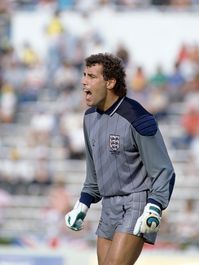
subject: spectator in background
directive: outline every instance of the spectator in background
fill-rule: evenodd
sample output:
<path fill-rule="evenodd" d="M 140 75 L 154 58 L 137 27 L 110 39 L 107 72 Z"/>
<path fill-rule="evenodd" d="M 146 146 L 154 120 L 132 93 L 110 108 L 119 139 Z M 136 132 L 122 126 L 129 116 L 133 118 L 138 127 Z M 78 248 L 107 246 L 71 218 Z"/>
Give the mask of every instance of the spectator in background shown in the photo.
<path fill-rule="evenodd" d="M 9 45 L 11 34 L 11 18 L 10 5 L 10 1 L 5 0 L 1 0 L 0 3 L 0 49 L 7 49 L 7 48 Z"/>
<path fill-rule="evenodd" d="M 154 86 L 155 87 L 165 90 L 166 90 L 167 86 L 168 79 L 167 75 L 163 69 L 163 67 L 160 63 L 156 68 L 154 74 L 151 75 L 153 76 L 151 76 L 149 81 L 150 85 L 152 88 L 152 90 Z"/>
<path fill-rule="evenodd" d="M 48 196 L 49 194 L 49 208 L 51 208 L 57 211 L 57 213 L 62 214 L 60 215 L 65 216 L 65 212 L 70 210 L 72 206 L 72 200 L 71 195 L 67 189 L 65 182 L 59 181 L 58 182 L 52 185 L 50 190 L 49 191 Z"/>
<path fill-rule="evenodd" d="M 185 148 L 185 149 L 189 148 L 194 139 L 197 135 L 199 130 L 199 107 L 198 103 L 199 98 L 195 95 L 194 98 L 190 97 L 185 104 L 186 109 L 181 118 L 181 126 L 183 130 L 183 135 L 182 135 L 178 138 L 173 140 L 173 146 L 176 148 Z"/>
<path fill-rule="evenodd" d="M 82 126 L 83 126 L 82 122 L 82 118 L 81 114 L 77 111 L 75 113 L 75 110 L 72 114 L 72 112 L 64 112 L 60 120 L 60 126 L 63 135 L 67 136 L 67 142 L 67 146 L 69 150 L 69 158 L 72 159 L 81 159 L 85 157 L 85 153 L 84 148 L 85 150 L 84 142 L 84 138 L 82 130 Z"/>
<path fill-rule="evenodd" d="M 57 43 L 57 50 L 60 60 L 60 65 L 64 63 L 65 62 L 69 62 L 67 63 L 73 64 L 73 66 L 77 68 L 78 71 L 80 71 L 82 67 L 82 61 L 81 61 L 85 53 L 85 43 L 83 39 L 83 38 L 75 36 L 74 34 L 66 30 L 60 35 L 58 42 Z"/>
<path fill-rule="evenodd" d="M 191 55 L 190 54 L 192 61 L 193 61 L 198 64 L 199 64 L 199 44 L 197 43 L 195 43 L 192 48 Z"/>
<path fill-rule="evenodd" d="M 86 54 L 87 54 L 91 52 L 96 53 L 105 51 L 106 49 L 104 45 L 104 40 L 99 32 L 94 28 L 93 28 L 88 31 L 86 36 L 84 37 L 84 41 L 86 44 Z"/>
<path fill-rule="evenodd" d="M 46 86 L 46 83 L 48 79 L 47 77 L 46 70 L 43 64 L 38 63 L 27 66 L 24 70 L 24 81 L 20 88 L 19 93 L 19 99 L 20 103 L 22 102 L 26 102 L 37 101 L 42 93 Z"/>
<path fill-rule="evenodd" d="M 195 99 L 193 100 L 189 100 L 191 101 L 187 103 L 187 110 L 184 115 L 183 113 L 182 120 L 182 125 L 184 129 L 187 136 L 184 138 L 187 139 L 187 143 L 190 144 L 192 140 L 196 137 L 199 127 L 199 107 L 198 103 Z"/>
<path fill-rule="evenodd" d="M 48 81 L 47 86 L 52 96 L 53 94 L 54 96 L 54 90 L 53 83 L 54 75 L 56 71 L 60 66 L 62 61 L 62 38 L 65 31 L 64 25 L 63 24 L 61 20 L 61 12 L 57 10 L 53 13 L 53 14 L 48 24 L 45 29 L 46 35 L 48 40 L 47 55 L 47 71 Z"/>
<path fill-rule="evenodd" d="M 184 207 L 178 212 L 177 217 L 176 215 L 177 220 L 175 224 L 174 230 L 176 234 L 178 243 L 180 244 L 180 247 L 185 248 L 189 246 L 195 245 L 199 245 L 199 224 L 198 219 L 199 221 L 199 215 L 197 207 L 197 201 L 191 198 L 188 198 L 185 202 Z"/>
<path fill-rule="evenodd" d="M 150 1 L 151 5 L 158 6 L 166 6 L 170 4 L 170 0 L 152 0 Z"/>
<path fill-rule="evenodd" d="M 156 118 L 157 119 L 159 120 L 165 118 L 167 115 L 169 103 L 169 98 L 167 94 L 163 88 L 161 87 L 153 87 L 155 88 L 151 89 L 149 93 L 148 92 L 147 105 L 146 107 L 149 112 L 153 113 Z"/>
<path fill-rule="evenodd" d="M 170 0 L 169 2 L 171 6 L 179 9 L 183 9 L 191 6 L 192 4 L 192 0 Z"/>
<path fill-rule="evenodd" d="M 132 83 L 132 89 L 134 93 L 139 92 L 137 93 L 141 92 L 144 92 L 145 88 L 146 89 L 148 82 L 146 75 L 142 66 L 137 66 L 134 73 L 133 72 Z"/>
<path fill-rule="evenodd" d="M 147 105 L 148 91 L 147 86 L 148 88 L 148 79 L 146 75 L 142 66 L 136 66 L 135 69 L 134 73 L 133 71 L 133 76 L 131 77 L 131 81 L 130 86 L 131 84 L 131 89 L 130 96 L 132 97 L 139 102 L 144 105 L 145 108 Z"/>
<path fill-rule="evenodd" d="M 185 86 L 186 81 L 184 76 L 181 70 L 180 65 L 178 62 L 176 63 L 174 63 L 174 65 L 172 73 L 169 75 L 168 76 L 168 91 L 170 98 L 171 102 L 178 102 L 183 100 L 184 84 Z"/>
<path fill-rule="evenodd" d="M 56 10 L 53 14 L 49 23 L 47 26 L 46 31 L 48 36 L 51 37 L 56 37 L 60 35 L 64 30 L 64 27 L 62 23 L 60 18 L 60 14 L 61 14 L 59 10 Z"/>
<path fill-rule="evenodd" d="M 21 61 L 24 66 L 27 67 L 37 65 L 35 64 L 39 63 L 39 57 L 37 53 L 30 44 L 31 43 L 25 42 L 23 48 L 22 47 L 21 57 Z"/>
<path fill-rule="evenodd" d="M 186 43 L 182 43 L 177 54 L 176 58 L 176 62 L 180 64 L 189 59 L 190 53 L 189 47 Z"/>
<path fill-rule="evenodd" d="M 127 67 L 129 63 L 129 59 L 130 55 L 129 57 L 129 52 L 128 50 L 123 43 L 119 43 L 119 44 L 116 51 L 116 55 L 120 58 L 121 58 L 123 62 L 125 67 Z"/>
<path fill-rule="evenodd" d="M 57 2 L 57 9 L 62 11 L 68 9 L 73 9 L 74 7 L 74 3 L 75 5 L 76 0 L 59 0 L 55 1 Z"/>
<path fill-rule="evenodd" d="M 190 164 L 189 170 L 191 171 L 191 175 L 197 175 L 198 177 L 199 173 L 199 125 L 198 127 L 198 131 L 196 135 L 192 141 L 190 145 L 190 153 L 189 166 Z"/>
<path fill-rule="evenodd" d="M 77 84 L 79 80 L 79 73 L 76 67 L 73 66 L 72 62 L 66 61 L 66 59 L 60 67 L 59 67 L 55 73 L 54 80 L 55 87 L 59 95 L 62 91 L 68 91 L 69 93 L 76 89 Z"/>
<path fill-rule="evenodd" d="M 78 38 L 76 42 L 75 48 L 74 52 L 71 54 L 72 56 L 74 68 L 75 66 L 80 73 L 83 67 L 83 63 L 82 62 L 85 55 L 85 45 L 82 39 L 80 38 Z"/>
<path fill-rule="evenodd" d="M 15 55 L 10 54 L 10 56 L 7 56 L 7 58 L 4 57 L 3 63 L 2 78 L 5 82 L 10 84 L 13 88 L 15 92 L 17 95 L 18 96 L 20 95 L 21 87 L 23 86 L 24 80 L 25 70 L 22 66 L 19 60 L 12 57 L 15 57 Z"/>
<path fill-rule="evenodd" d="M 33 179 L 30 184 L 29 190 L 29 194 L 40 195 L 46 195 L 46 194 L 51 186 L 53 182 L 52 177 L 52 173 L 50 169 L 49 164 L 48 157 L 42 157 L 37 159 L 35 164 L 34 175 Z"/>
<path fill-rule="evenodd" d="M 147 109 L 153 113 L 156 117 L 156 118 L 160 119 L 164 118 L 167 114 L 169 103 L 169 97 L 167 89 L 168 78 L 161 65 L 158 65 L 155 70 L 154 74 L 150 77 L 149 82 L 149 90 L 150 90 L 148 94 L 148 105 Z"/>
<path fill-rule="evenodd" d="M 4 221 L 4 213 L 3 209 L 10 205 L 12 201 L 12 197 L 10 193 L 1 188 L 0 189 L 0 227 L 1 225 Z"/>
<path fill-rule="evenodd" d="M 189 84 L 186 89 L 185 93 L 187 93 L 188 97 L 191 93 L 192 94 L 198 95 L 199 93 L 199 70 L 193 79 Z M 186 94 L 185 96 L 185 101 L 186 99 Z"/>
<path fill-rule="evenodd" d="M 55 121 L 54 114 L 46 111 L 42 109 L 39 110 L 33 115 L 30 121 L 31 133 L 32 139 L 35 146 L 40 145 L 46 145 L 46 146 L 50 145 L 51 141 L 51 136 L 52 136 L 55 124 Z"/>
<path fill-rule="evenodd" d="M 97 9 L 98 7 L 99 9 L 99 0 L 83 0 L 85 1 L 80 0 L 76 0 L 75 2 L 75 6 L 76 10 L 83 14 L 88 14 L 86 13 L 91 12 Z"/>
<path fill-rule="evenodd" d="M 64 235 L 65 238 L 66 234 L 66 231 L 64 221 L 64 216 L 65 212 L 70 210 L 71 209 L 72 201 L 71 195 L 67 189 L 67 188 L 64 182 L 59 181 L 51 186 L 48 192 L 48 202 L 46 210 L 45 208 L 43 213 L 44 219 L 44 224 L 46 225 L 47 229 L 47 238 L 49 246 L 54 248 L 59 246 L 60 245 L 60 241 Z"/>
<path fill-rule="evenodd" d="M 2 88 L 1 86 L 0 101 L 0 120 L 4 123 L 11 123 L 14 121 L 16 108 L 17 106 L 17 97 L 13 88 L 9 83 L 3 83 Z"/>
<path fill-rule="evenodd" d="M 196 44 L 194 47 L 190 46 L 188 52 L 187 56 L 184 55 L 184 58 L 181 54 L 181 61 L 179 58 L 179 63 L 181 72 L 184 77 L 186 81 L 187 82 L 191 82 L 194 78 L 197 73 L 198 73 L 199 69 L 198 52 L 198 47 Z"/>

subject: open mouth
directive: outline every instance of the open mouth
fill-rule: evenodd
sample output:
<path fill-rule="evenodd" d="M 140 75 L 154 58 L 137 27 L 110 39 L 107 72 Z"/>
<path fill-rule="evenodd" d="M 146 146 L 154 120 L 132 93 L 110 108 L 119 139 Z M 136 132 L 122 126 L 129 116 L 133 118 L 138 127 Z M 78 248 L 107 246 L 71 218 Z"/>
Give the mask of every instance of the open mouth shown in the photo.
<path fill-rule="evenodd" d="M 92 94 L 90 90 L 84 89 L 84 91 L 86 95 L 87 96 L 93 95 Z"/>

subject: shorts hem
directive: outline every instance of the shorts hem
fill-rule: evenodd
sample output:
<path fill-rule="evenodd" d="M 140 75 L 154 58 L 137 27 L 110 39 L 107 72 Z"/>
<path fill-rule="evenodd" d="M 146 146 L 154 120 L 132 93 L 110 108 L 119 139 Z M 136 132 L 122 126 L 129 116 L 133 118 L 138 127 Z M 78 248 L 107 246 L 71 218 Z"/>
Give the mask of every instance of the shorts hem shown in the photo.
<path fill-rule="evenodd" d="M 113 238 L 113 236 L 108 236 L 103 233 L 101 233 L 98 231 L 96 231 L 96 235 L 99 237 L 109 240 L 112 240 Z M 144 236 L 138 236 L 136 237 L 140 237 L 144 239 L 144 243 L 152 245 L 155 245 L 155 240 L 150 240 L 146 238 L 148 237 Z M 136 236 L 136 235 L 133 234 L 133 232 L 129 231 L 130 232 L 121 230 L 116 230 L 115 232 L 125 233 L 128 234 Z"/>

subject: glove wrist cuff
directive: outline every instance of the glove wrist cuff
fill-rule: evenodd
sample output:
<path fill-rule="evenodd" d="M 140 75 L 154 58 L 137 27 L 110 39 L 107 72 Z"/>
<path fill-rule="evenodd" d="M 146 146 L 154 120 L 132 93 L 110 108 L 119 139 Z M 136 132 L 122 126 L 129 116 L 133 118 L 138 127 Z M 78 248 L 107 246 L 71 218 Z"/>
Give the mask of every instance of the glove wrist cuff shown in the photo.
<path fill-rule="evenodd" d="M 157 201 L 151 198 L 148 198 L 148 199 L 147 203 L 154 204 L 159 207 L 162 212 L 163 208 L 161 204 L 162 203 L 160 203 Z"/>
<path fill-rule="evenodd" d="M 75 209 L 76 209 L 80 212 L 82 212 L 86 214 L 88 210 L 88 209 L 87 205 L 86 205 L 78 200 L 75 205 L 74 208 Z"/>
<path fill-rule="evenodd" d="M 151 212 L 155 214 L 159 214 L 157 215 L 161 216 L 161 212 L 162 212 L 159 206 L 155 205 L 157 204 L 148 203 L 146 206 L 146 208 L 147 212 Z"/>

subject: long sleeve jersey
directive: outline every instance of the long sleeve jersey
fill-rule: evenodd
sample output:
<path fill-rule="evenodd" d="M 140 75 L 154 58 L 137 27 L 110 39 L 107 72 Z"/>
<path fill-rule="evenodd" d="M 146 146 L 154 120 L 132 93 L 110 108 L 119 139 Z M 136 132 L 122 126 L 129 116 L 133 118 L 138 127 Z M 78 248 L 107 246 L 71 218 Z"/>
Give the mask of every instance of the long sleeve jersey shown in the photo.
<path fill-rule="evenodd" d="M 147 190 L 148 194 L 148 202 L 157 203 L 163 210 L 167 207 L 171 196 L 174 184 L 175 178 L 174 170 L 161 134 L 154 116 L 147 111 L 136 101 L 127 97 L 120 98 L 107 110 L 103 112 L 93 107 L 88 109 L 85 113 L 84 118 L 84 129 L 86 152 L 86 177 L 81 194 L 87 194 L 92 198 L 91 203 L 97 202 L 103 197 L 109 196 L 126 195 L 136 192 Z"/>

